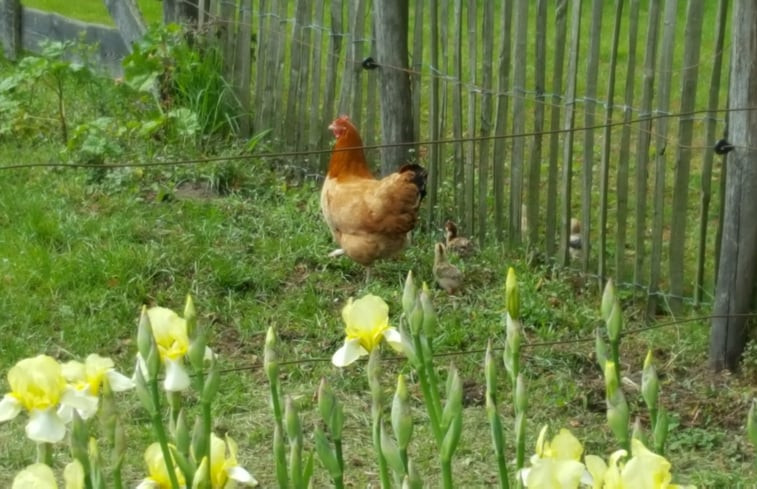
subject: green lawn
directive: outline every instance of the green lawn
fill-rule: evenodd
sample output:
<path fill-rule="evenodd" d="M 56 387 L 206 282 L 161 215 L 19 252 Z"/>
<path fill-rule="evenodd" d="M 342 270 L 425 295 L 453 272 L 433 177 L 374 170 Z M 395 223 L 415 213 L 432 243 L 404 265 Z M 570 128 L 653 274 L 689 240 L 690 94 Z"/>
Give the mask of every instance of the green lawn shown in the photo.
<path fill-rule="evenodd" d="M 99 0 L 79 0 L 75 1 L 57 0 L 23 0 L 22 5 L 29 7 L 59 13 L 66 16 L 88 22 L 99 23 L 107 25 L 114 25 L 103 2 Z M 138 4 L 147 23 L 154 22 L 159 22 L 162 18 L 162 2 L 155 0 L 138 0 Z"/>

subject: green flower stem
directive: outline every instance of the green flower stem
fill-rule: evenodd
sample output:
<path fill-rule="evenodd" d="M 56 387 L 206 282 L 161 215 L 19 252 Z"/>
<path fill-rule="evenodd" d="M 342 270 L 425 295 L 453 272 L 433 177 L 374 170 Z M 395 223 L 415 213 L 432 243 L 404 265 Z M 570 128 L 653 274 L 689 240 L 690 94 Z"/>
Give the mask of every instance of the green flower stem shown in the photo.
<path fill-rule="evenodd" d="M 509 489 L 509 477 L 507 469 L 507 465 L 504 448 L 504 436 L 501 421 L 495 409 L 492 409 L 489 415 L 492 437 L 494 441 L 495 453 L 500 484 L 500 489 Z"/>
<path fill-rule="evenodd" d="M 524 467 L 525 457 L 525 413 L 518 413 L 516 416 L 515 427 L 516 449 L 516 469 L 519 470 Z"/>
<path fill-rule="evenodd" d="M 374 409 L 374 416 L 372 431 L 374 449 L 378 458 L 381 489 L 389 489 L 391 485 L 387 463 L 385 458 L 383 455 L 381 447 L 381 418 L 380 413 L 376 414 Z"/>
<path fill-rule="evenodd" d="M 37 444 L 37 462 L 42 463 L 52 468 L 53 459 L 52 444 L 46 442 L 42 442 Z"/>
<path fill-rule="evenodd" d="M 371 351 L 366 371 L 371 393 L 372 404 L 371 408 L 372 420 L 372 439 L 374 446 L 374 450 L 378 460 L 381 485 L 381 489 L 389 489 L 392 485 L 389 477 L 388 466 L 381 447 L 381 436 L 382 432 L 381 428 L 382 416 L 382 392 L 379 375 L 380 373 L 380 351 L 377 347 Z"/>
<path fill-rule="evenodd" d="M 441 459 L 442 477 L 442 487 L 445 489 L 453 489 L 454 485 L 453 484 L 451 462 L 451 457 L 449 460 Z"/>
<path fill-rule="evenodd" d="M 277 477 L 280 488 L 287 488 L 289 484 L 287 471 L 286 454 L 283 448 L 283 440 L 280 440 L 279 446 L 274 442 L 274 453 Z M 284 432 L 283 421 L 283 416 L 278 386 L 278 382 L 272 381 L 270 384 L 271 396 L 271 401 L 276 425 L 275 429 L 279 432 L 279 437 L 282 437 Z"/>
<path fill-rule="evenodd" d="M 413 333 L 413 341 L 420 367 L 418 373 L 424 398 L 431 424 L 432 431 L 436 440 L 438 448 L 441 446 L 444 436 L 441 429 L 441 404 L 439 396 L 438 389 L 431 359 L 426 360 L 421 343 L 420 335 Z M 432 375 L 427 375 L 429 370 Z"/>
<path fill-rule="evenodd" d="M 399 448 L 399 454 L 405 469 L 405 474 L 409 473 L 409 462 L 407 448 Z"/>
<path fill-rule="evenodd" d="M 122 489 L 124 488 L 122 477 L 121 470 L 123 463 L 123 458 L 121 458 L 116 464 L 113 469 L 111 477 L 112 479 L 114 489 Z"/>
<path fill-rule="evenodd" d="M 157 378 L 154 377 L 147 381 L 147 385 L 152 399 L 152 405 L 153 409 L 151 413 L 151 418 L 154 430 L 157 436 L 165 462 L 172 489 L 180 489 L 180 487 L 176 473 L 172 455 L 168 444 L 168 440 L 163 422 L 160 413 L 160 394 L 158 386 Z"/>
<path fill-rule="evenodd" d="M 202 429 L 205 434 L 204 443 L 202 450 L 203 455 L 207 458 L 208 467 L 211 467 L 211 453 L 210 446 L 211 442 L 212 420 L 212 404 L 208 401 L 201 401 Z"/>
<path fill-rule="evenodd" d="M 335 489 L 344 489 L 343 475 L 344 473 L 344 464 L 342 448 L 342 442 L 340 438 L 333 440 L 335 452 L 336 459 L 340 468 L 340 474 L 336 477 L 334 481 Z"/>
<path fill-rule="evenodd" d="M 618 341 L 610 341 L 611 357 L 612 361 L 616 364 L 616 380 L 618 385 L 621 385 L 620 378 L 620 359 L 619 361 L 620 355 L 620 342 L 618 338 Z"/>

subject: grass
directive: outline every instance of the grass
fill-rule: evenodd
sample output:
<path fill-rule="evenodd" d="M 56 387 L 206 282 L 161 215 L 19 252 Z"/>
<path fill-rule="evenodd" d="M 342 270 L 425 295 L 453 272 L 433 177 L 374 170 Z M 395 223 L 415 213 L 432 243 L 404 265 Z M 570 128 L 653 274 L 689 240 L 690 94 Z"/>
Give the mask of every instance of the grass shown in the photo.
<path fill-rule="evenodd" d="M 115 25 L 108 12 L 104 2 L 92 1 L 85 1 L 69 2 L 65 0 L 22 0 L 24 6 L 57 13 L 83 21 L 103 24 L 111 26 Z M 148 23 L 153 22 L 159 22 L 162 18 L 162 2 L 151 0 L 138 0 L 137 3 L 145 19 Z"/>

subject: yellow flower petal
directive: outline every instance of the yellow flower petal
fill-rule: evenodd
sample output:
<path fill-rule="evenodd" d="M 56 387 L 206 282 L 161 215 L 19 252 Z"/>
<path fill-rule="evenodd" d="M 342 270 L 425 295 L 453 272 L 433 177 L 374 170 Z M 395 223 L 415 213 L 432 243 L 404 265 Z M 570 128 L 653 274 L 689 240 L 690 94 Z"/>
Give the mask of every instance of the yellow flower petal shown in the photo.
<path fill-rule="evenodd" d="M 66 384 L 62 372 L 62 366 L 54 359 L 46 355 L 38 355 L 38 356 L 21 360 L 11 368 L 8 374 L 8 382 L 11 389 L 11 393 L 27 411 L 42 410 L 57 406 Z"/>
<path fill-rule="evenodd" d="M 74 460 L 74 461 L 66 465 L 64 469 L 63 476 L 65 483 L 65 489 L 84 489 L 85 485 L 85 477 L 84 470 L 81 464 L 78 460 Z"/>
<path fill-rule="evenodd" d="M 144 458 L 148 471 L 149 477 L 142 482 L 148 484 L 144 487 L 150 487 L 167 488 L 171 487 L 170 479 L 163 454 L 160 444 L 156 442 L 150 445 L 145 452 Z M 186 483 L 182 473 L 174 462 L 175 472 L 180 486 L 184 486 Z M 156 485 L 148 485 L 153 482 Z"/>
<path fill-rule="evenodd" d="M 17 474 L 13 480 L 12 489 L 57 489 L 57 483 L 52 469 L 46 465 L 41 463 L 36 463 L 27 467 Z"/>
<path fill-rule="evenodd" d="M 183 357 L 187 352 L 189 345 L 189 341 L 186 324 L 186 321 L 170 309 L 159 307 L 154 307 L 147 310 L 147 313 L 158 348 L 161 359 L 177 359 Z"/>
<path fill-rule="evenodd" d="M 563 428 L 552 440 L 549 445 L 550 447 L 550 457 L 561 460 L 574 460 L 579 461 L 583 452 L 583 447 L 578 439 L 568 430 Z"/>

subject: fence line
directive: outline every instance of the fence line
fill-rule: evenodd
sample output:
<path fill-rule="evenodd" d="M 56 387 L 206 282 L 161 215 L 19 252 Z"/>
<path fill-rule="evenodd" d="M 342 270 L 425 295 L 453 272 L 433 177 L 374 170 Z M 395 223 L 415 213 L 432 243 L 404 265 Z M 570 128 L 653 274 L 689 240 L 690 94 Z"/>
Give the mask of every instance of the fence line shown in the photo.
<path fill-rule="evenodd" d="M 622 332 L 621 336 L 626 337 L 658 329 L 706 321 L 721 317 L 737 317 L 756 318 L 757 314 L 737 314 L 726 316 L 703 316 L 693 317 L 632 329 Z M 582 343 L 588 343 L 596 341 L 596 335 L 584 337 L 562 340 L 522 343 L 521 348 L 539 348 Z M 483 355 L 487 349 L 464 350 L 440 352 L 434 354 L 433 358 L 443 358 L 454 356 Z M 332 359 L 324 357 L 313 357 L 278 362 L 279 366 L 298 365 L 317 363 L 328 363 Z M 222 374 L 244 371 L 263 369 L 263 361 L 257 363 L 222 369 L 218 372 Z M 399 361 L 405 358 L 401 356 L 386 357 L 385 361 Z M 503 351 L 505 347 L 492 347 L 492 351 Z"/>
<path fill-rule="evenodd" d="M 399 70 L 412 79 L 415 138 L 405 146 L 430 145 L 430 185 L 427 222 L 434 227 L 444 218 L 458 219 L 462 231 L 484 243 L 494 238 L 514 246 L 523 241 L 568 264 L 567 246 L 571 217 L 580 217 L 583 251 L 577 263 L 583 271 L 644 287 L 650 300 L 650 311 L 657 306 L 657 291 L 669 292 L 672 297 L 700 296 L 714 285 L 716 264 L 708 257 L 718 238 L 706 225 L 723 219 L 719 199 L 709 204 L 710 187 L 720 188 L 721 168 L 713 165 L 712 139 L 724 131 L 724 121 L 716 117 L 726 98 L 725 88 L 705 93 L 697 77 L 709 76 L 711 87 L 720 87 L 730 43 L 725 38 L 728 0 L 687 2 L 686 10 L 673 1 L 618 0 L 611 6 L 596 2 L 583 11 L 581 2 L 516 0 L 479 6 L 475 1 L 443 0 L 421 11 L 422 2 L 413 2 L 408 36 L 412 62 L 406 68 L 376 59 L 372 64 L 382 70 Z M 327 155 L 325 123 L 339 112 L 347 112 L 357 122 L 369 150 L 395 145 L 393 141 L 378 142 L 377 75 L 361 68 L 364 59 L 375 52 L 375 32 L 367 0 L 256 0 L 228 2 L 215 2 L 203 21 L 222 27 L 234 60 L 243 59 L 244 33 L 254 32 L 258 59 L 251 67 L 256 109 L 252 115 L 254 131 L 272 127 L 274 136 L 288 151 L 274 153 L 311 173 L 321 172 Z M 717 22 L 702 30 L 702 17 L 716 18 Z M 197 0 L 176 0 L 193 5 Z M 667 166 L 676 169 L 671 179 Z M 706 198 L 708 205 L 693 205 Z M 619 135 L 610 129 L 622 127 Z"/>

